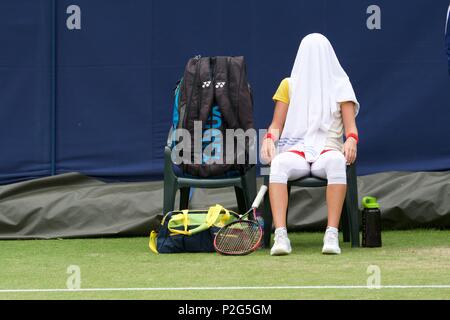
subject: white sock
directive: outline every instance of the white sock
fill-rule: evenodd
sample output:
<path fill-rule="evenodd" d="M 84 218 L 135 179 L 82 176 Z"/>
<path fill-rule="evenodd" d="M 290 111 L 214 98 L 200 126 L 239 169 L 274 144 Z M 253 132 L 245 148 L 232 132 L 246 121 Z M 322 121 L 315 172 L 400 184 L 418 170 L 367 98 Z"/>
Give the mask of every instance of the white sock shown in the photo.
<path fill-rule="evenodd" d="M 327 227 L 327 228 L 326 232 L 330 232 L 336 234 L 340 233 L 338 232 L 340 231 L 336 228 L 332 227 Z"/>
<path fill-rule="evenodd" d="M 287 228 L 283 227 L 284 228 L 278 228 L 275 230 L 275 234 L 286 234 L 287 236 Z"/>

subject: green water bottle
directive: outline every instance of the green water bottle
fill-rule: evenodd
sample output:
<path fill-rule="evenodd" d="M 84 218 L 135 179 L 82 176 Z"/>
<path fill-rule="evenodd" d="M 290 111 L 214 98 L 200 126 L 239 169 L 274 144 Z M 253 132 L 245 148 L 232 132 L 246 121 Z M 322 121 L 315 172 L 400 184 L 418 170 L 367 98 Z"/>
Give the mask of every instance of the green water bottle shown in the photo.
<path fill-rule="evenodd" d="M 381 215 L 380 206 L 377 201 L 376 197 L 364 197 L 363 200 L 362 225 L 362 247 L 373 248 L 380 247 L 382 246 L 381 231 Z"/>

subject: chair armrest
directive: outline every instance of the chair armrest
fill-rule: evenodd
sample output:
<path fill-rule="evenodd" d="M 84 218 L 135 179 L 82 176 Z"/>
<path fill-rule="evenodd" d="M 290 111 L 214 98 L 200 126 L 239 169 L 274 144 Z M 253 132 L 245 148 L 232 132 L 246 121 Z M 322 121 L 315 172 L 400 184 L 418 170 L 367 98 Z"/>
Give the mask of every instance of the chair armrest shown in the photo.
<path fill-rule="evenodd" d="M 170 174 L 172 171 L 172 145 L 173 127 L 171 127 L 169 132 L 164 150 L 164 156 L 165 168 L 166 174 Z"/>
<path fill-rule="evenodd" d="M 173 169 L 172 153 L 172 149 L 168 146 L 165 146 L 164 151 L 164 173 L 165 179 L 169 177 L 171 178 L 169 179 L 174 179 L 175 177 L 175 175 Z"/>

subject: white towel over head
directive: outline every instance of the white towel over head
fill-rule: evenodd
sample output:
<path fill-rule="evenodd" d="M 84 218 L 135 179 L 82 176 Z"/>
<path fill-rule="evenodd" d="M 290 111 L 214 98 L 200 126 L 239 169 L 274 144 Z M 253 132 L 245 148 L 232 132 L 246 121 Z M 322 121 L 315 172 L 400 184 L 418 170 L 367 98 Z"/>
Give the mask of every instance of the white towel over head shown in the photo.
<path fill-rule="evenodd" d="M 290 104 L 283 132 L 280 141 L 280 153 L 294 148 L 304 152 L 308 162 L 315 162 L 325 148 L 329 130 L 335 118 L 336 113 L 340 111 L 340 103 L 349 101 L 353 101 L 356 105 L 356 112 L 359 113 L 359 104 L 348 76 L 341 66 L 330 41 L 324 36 L 316 33 L 305 36 L 300 45 L 289 82 L 290 92 Z"/>

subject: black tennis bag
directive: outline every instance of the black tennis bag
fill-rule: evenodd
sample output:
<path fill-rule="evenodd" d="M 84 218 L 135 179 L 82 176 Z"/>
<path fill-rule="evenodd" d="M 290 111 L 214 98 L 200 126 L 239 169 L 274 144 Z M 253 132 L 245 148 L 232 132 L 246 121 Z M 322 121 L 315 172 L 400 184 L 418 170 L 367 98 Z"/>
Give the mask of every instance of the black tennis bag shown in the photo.
<path fill-rule="evenodd" d="M 250 154 L 254 149 L 256 140 L 246 135 L 250 129 L 254 129 L 253 120 L 253 101 L 251 89 L 248 83 L 245 62 L 243 57 L 196 57 L 190 60 L 185 68 L 184 77 L 179 82 L 175 91 L 175 97 L 173 123 L 173 147 L 178 146 L 181 139 L 177 134 L 177 130 L 182 129 L 189 131 L 191 138 L 190 151 L 183 150 L 180 154 L 184 160 L 179 166 L 185 174 L 204 178 L 222 176 L 231 171 L 238 172 L 242 174 L 251 167 L 250 160 Z M 201 124 L 202 138 L 202 148 L 195 148 L 198 137 L 194 132 L 199 123 Z M 238 130 L 229 142 L 226 129 Z M 233 143 L 233 157 L 227 155 L 227 147 Z M 209 147 L 209 153 L 203 152 Z M 256 130 L 252 136 L 256 138 Z"/>

